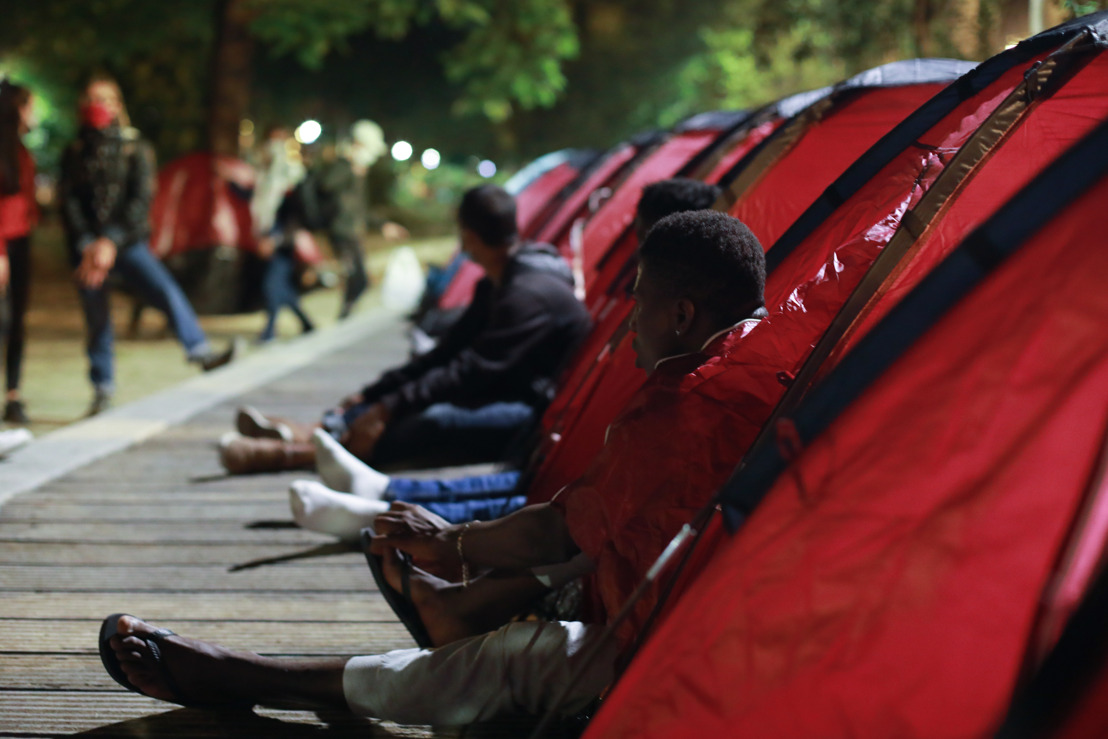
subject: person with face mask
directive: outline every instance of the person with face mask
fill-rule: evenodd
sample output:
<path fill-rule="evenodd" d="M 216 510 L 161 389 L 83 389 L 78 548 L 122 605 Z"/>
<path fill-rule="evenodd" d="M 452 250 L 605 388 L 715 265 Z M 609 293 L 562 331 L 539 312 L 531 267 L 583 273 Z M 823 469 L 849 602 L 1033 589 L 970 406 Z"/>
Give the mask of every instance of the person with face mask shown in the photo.
<path fill-rule="evenodd" d="M 87 325 L 87 346 L 94 397 L 88 415 L 95 415 L 109 407 L 114 388 L 114 345 L 107 284 L 108 275 L 116 275 L 144 300 L 164 313 L 190 361 L 207 371 L 223 365 L 233 359 L 235 345 L 221 352 L 213 351 L 186 296 L 163 264 L 149 251 L 149 211 L 153 196 L 155 166 L 152 147 L 131 128 L 119 86 L 112 78 L 97 74 L 88 81 L 80 100 L 80 128 L 77 137 L 62 154 L 59 194 L 61 214 Z"/>
<path fill-rule="evenodd" d="M 35 163 L 21 139 L 34 127 L 31 91 L 7 80 L 0 80 L 0 338 L 5 338 L 6 394 L 3 416 L 5 422 L 23 425 L 29 423 L 19 391 L 25 336 L 25 314 L 28 306 L 30 273 L 30 236 L 38 217 L 34 191 Z"/>

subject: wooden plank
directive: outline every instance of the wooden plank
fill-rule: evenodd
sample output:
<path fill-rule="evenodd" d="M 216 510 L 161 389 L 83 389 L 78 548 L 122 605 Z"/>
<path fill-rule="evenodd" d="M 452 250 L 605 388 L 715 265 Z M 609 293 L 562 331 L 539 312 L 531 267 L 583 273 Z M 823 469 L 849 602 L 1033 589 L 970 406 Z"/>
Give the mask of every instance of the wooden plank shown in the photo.
<path fill-rule="evenodd" d="M 318 736 L 324 728 L 330 737 L 458 737 L 462 735 L 458 729 L 445 729 L 435 732 L 429 727 L 406 727 L 357 717 L 344 712 L 284 711 L 258 708 L 253 711 L 207 711 L 183 708 L 118 689 L 107 693 L 69 692 L 53 692 L 26 694 L 16 691 L 0 691 L 0 736 L 11 737 L 59 736 L 88 732 L 98 737 L 265 737 L 273 739 L 301 739 Z"/>
<path fill-rule="evenodd" d="M 208 542 L 184 542 L 167 546 L 164 542 L 102 543 L 46 541 L 0 541 L 0 565 L 25 564 L 64 565 L 129 565 L 139 563 L 150 565 L 188 563 L 199 565 L 213 564 L 227 567 L 278 562 L 287 567 L 308 563 L 364 564 L 364 555 L 341 543 L 329 542 L 310 545 L 261 541 L 224 544 Z"/>
<path fill-rule="evenodd" d="M 98 620 L 113 612 L 125 611 L 153 620 L 178 618 L 185 614 L 190 618 L 200 620 L 235 620 L 247 615 L 259 616 L 276 613 L 280 620 L 287 622 L 328 620 L 357 622 L 394 620 L 395 616 L 383 598 L 367 586 L 367 590 L 347 593 L 256 593 L 206 593 L 199 597 L 192 593 L 173 592 L 145 593 L 100 591 L 91 593 L 37 592 L 4 592 L 0 599 L 0 619 L 50 618 L 62 614 L 67 619 Z"/>
<path fill-rule="evenodd" d="M 7 590 L 32 590 L 58 592 L 72 592 L 104 590 L 137 592 L 174 590 L 195 593 L 214 591 L 248 590 L 285 591 L 341 591 L 356 592 L 368 589 L 372 583 L 372 577 L 365 565 L 302 565 L 295 567 L 265 567 L 229 572 L 224 567 L 204 565 L 118 566 L 108 568 L 99 566 L 47 567 L 31 565 L 0 566 L 0 592 Z"/>
<path fill-rule="evenodd" d="M 334 537 L 299 529 L 289 518 L 248 522 L 205 522 L 202 526 L 185 521 L 163 522 L 148 522 L 133 526 L 74 522 L 52 522 L 0 521 L 0 540 L 19 541 L 137 542 L 171 544 L 193 542 L 205 542 L 229 544 L 241 541 L 279 545 L 299 544 L 310 545 L 336 541 Z"/>
<path fill-rule="evenodd" d="M 178 618 L 159 620 L 156 624 L 190 637 L 215 642 L 234 649 L 253 651 L 269 655 L 319 655 L 348 656 L 380 653 L 395 649 L 413 647 L 414 643 L 404 627 L 397 622 L 361 623 L 336 622 L 289 623 L 278 621 L 249 620 L 235 621 L 196 621 Z M 0 621 L 0 652 L 13 653 L 91 654 L 97 652 L 97 637 L 101 620 L 9 620 Z"/>

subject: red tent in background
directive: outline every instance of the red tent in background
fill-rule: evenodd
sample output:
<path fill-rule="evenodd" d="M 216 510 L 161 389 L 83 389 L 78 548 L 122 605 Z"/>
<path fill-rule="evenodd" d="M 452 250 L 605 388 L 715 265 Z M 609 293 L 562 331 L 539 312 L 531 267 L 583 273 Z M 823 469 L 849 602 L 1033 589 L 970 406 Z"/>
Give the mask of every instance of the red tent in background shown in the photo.
<path fill-rule="evenodd" d="M 250 164 L 235 158 L 196 152 L 171 161 L 160 169 L 151 214 L 152 233 L 150 247 L 174 274 L 196 309 L 202 313 L 229 313 L 256 309 L 249 301 L 256 291 L 247 283 L 256 281 L 256 244 L 252 234 L 249 200 L 231 187 L 230 182 L 252 182 L 254 175 Z M 323 258 L 313 239 L 306 237 L 297 239 L 297 254 L 303 263 L 314 264 Z"/>
<path fill-rule="evenodd" d="M 1102 240 L 1094 204 L 1106 194 L 1103 183 L 1055 216 L 1066 187 L 1087 174 L 1097 151 L 1103 165 L 1108 132 L 1051 170 L 912 293 L 906 304 L 875 329 L 791 418 L 802 440 L 812 440 L 786 477 L 775 445 L 766 443 L 731 487 L 739 510 L 753 511 L 760 490 L 777 483 L 737 537 L 725 543 L 638 658 L 590 730 L 594 736 L 760 735 L 764 736 L 981 736 L 997 724 L 1021 668 L 1040 596 L 1101 454 L 1108 363 L 1101 316 L 1108 308 L 1095 282 L 1104 269 L 1104 249 L 1090 248 L 1089 237 Z M 879 310 L 860 316 L 871 322 L 919 280 L 968 228 L 1055 155 L 1051 148 L 1108 116 L 1106 70 L 1094 37 L 1073 24 L 1032 39 L 1021 52 L 1029 61 L 1053 46 L 1075 43 L 1055 68 L 1033 67 L 1026 86 L 992 107 L 984 127 L 994 133 L 987 158 L 965 146 L 904 218 L 902 233 L 926 229 L 910 248 L 892 243 L 883 253 L 904 252 L 910 269 L 878 271 L 880 281 L 897 289 L 870 291 Z M 1037 238 L 916 346 L 821 436 L 808 417 L 850 398 L 876 347 L 901 347 L 920 324 L 919 310 L 943 303 L 966 280 L 941 281 L 966 256 L 987 269 L 1009 245 L 1042 226 Z M 984 90 L 998 65 L 987 63 L 960 84 Z M 1103 554 L 1103 529 L 1092 550 Z"/>

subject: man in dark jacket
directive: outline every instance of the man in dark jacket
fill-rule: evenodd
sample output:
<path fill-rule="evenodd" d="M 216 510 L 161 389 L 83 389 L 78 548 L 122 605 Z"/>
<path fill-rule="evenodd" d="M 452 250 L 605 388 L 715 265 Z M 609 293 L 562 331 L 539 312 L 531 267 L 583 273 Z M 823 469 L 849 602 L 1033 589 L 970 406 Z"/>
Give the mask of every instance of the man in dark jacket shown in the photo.
<path fill-rule="evenodd" d="M 458 214 L 463 250 L 486 271 L 469 308 L 434 351 L 387 373 L 324 414 L 321 426 L 362 459 L 379 465 L 430 457 L 436 462 L 501 458 L 509 444 L 530 428 L 552 395 L 558 374 L 590 327 L 588 313 L 574 296 L 571 271 L 551 246 L 520 243 L 514 199 L 500 187 L 486 184 L 465 193 Z M 231 473 L 309 467 L 315 462 L 315 450 L 309 439 L 313 427 L 265 417 L 252 409 L 241 409 L 237 425 L 243 437 L 222 444 L 222 462 Z"/>
<path fill-rule="evenodd" d="M 120 89 L 113 79 L 99 75 L 90 80 L 81 98 L 81 127 L 77 138 L 63 153 L 59 186 L 61 213 L 88 328 L 89 375 L 95 391 L 90 416 L 108 408 L 113 390 L 113 339 L 106 278 L 115 273 L 144 300 L 164 313 L 186 352 L 188 360 L 208 371 L 231 360 L 233 347 L 221 353 L 213 352 L 188 300 L 167 269 L 148 249 L 150 205 L 153 197 L 154 165 L 152 148 L 129 125 Z"/>

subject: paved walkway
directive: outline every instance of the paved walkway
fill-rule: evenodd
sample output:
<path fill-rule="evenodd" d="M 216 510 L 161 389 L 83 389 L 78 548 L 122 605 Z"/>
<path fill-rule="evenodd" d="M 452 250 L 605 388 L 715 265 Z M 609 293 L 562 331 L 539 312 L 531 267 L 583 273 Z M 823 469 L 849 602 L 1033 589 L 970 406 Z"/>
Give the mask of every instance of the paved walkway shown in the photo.
<path fill-rule="evenodd" d="M 130 612 L 187 635 L 269 655 L 310 656 L 359 654 L 413 645 L 375 588 L 360 552 L 291 525 L 285 490 L 294 473 L 226 478 L 219 465 L 214 441 L 229 428 L 235 406 L 248 402 L 280 414 L 307 419 L 405 354 L 405 343 L 398 318 L 376 311 L 288 344 L 254 353 L 224 369 L 194 378 L 169 390 L 42 437 L 0 465 L 0 737 L 97 736 L 343 737 L 524 736 L 527 729 L 514 723 L 435 731 L 323 713 L 258 709 L 253 713 L 216 713 L 180 708 L 122 691 L 103 670 L 95 649 L 100 619 L 115 611 Z"/>

